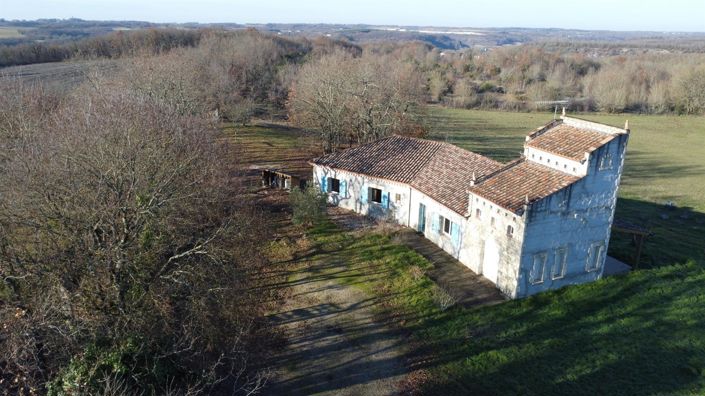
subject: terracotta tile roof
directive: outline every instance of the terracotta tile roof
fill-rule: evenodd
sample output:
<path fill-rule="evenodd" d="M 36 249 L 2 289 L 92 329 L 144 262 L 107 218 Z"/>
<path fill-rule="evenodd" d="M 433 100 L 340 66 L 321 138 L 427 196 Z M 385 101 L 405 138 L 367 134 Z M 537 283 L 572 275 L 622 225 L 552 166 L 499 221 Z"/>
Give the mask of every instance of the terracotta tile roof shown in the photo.
<path fill-rule="evenodd" d="M 450 209 L 464 215 L 468 207 L 468 190 L 474 172 L 477 178 L 501 168 L 501 164 L 488 158 L 447 143 L 397 136 L 392 136 L 377 141 L 324 156 L 313 160 L 314 164 L 340 169 L 409 184 Z"/>
<path fill-rule="evenodd" d="M 550 195 L 572 184 L 581 178 L 523 159 L 519 159 L 508 164 L 498 171 L 487 176 L 470 189 L 470 191 L 502 207 L 514 212 L 522 208 L 528 195 L 529 203 Z"/>
<path fill-rule="evenodd" d="M 535 148 L 565 157 L 574 160 L 579 161 L 585 158 L 585 152 L 591 152 L 615 138 L 617 134 L 609 134 L 559 123 L 557 126 L 550 127 L 544 132 L 533 138 L 526 143 L 526 146 Z"/>
<path fill-rule="evenodd" d="M 449 144 L 444 144 L 427 164 L 417 175 L 411 183 L 413 187 L 428 195 L 455 212 L 465 215 L 468 209 L 468 202 L 469 196 L 467 192 L 474 174 L 480 178 L 503 167 L 500 163 L 483 156 Z"/>
<path fill-rule="evenodd" d="M 443 143 L 433 141 L 396 136 L 391 136 L 373 142 L 333 153 L 315 159 L 311 162 L 317 165 L 327 166 L 409 184 L 424 165 L 426 165 L 436 152 L 442 147 Z"/>

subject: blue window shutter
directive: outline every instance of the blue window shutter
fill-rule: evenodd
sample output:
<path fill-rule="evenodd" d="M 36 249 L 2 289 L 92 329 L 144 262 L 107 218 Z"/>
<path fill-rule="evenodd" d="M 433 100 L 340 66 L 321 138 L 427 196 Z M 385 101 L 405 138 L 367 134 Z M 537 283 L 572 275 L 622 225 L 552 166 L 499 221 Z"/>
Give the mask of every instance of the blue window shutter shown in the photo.
<path fill-rule="evenodd" d="M 327 192 L 327 178 L 326 176 L 322 176 L 321 181 L 321 189 L 323 193 Z"/>
<path fill-rule="evenodd" d="M 361 187 L 360 194 L 360 199 L 361 203 L 367 203 L 368 201 L 368 192 L 369 194 L 368 188 L 367 186 L 363 184 Z"/>
<path fill-rule="evenodd" d="M 455 247 L 459 247 L 460 243 L 460 229 L 459 225 L 453 222 L 451 222 L 451 236 L 452 242 Z"/>
<path fill-rule="evenodd" d="M 390 200 L 390 193 L 388 192 L 383 192 L 382 195 L 382 204 L 384 208 L 389 208 Z"/>
<path fill-rule="evenodd" d="M 347 196 L 347 184 L 346 180 L 340 180 L 339 189 L 339 193 L 341 197 L 346 198 Z"/>
<path fill-rule="evenodd" d="M 433 215 L 431 216 L 432 220 L 432 230 L 437 233 L 440 232 L 440 227 L 439 222 L 440 224 L 439 216 L 435 215 Z"/>

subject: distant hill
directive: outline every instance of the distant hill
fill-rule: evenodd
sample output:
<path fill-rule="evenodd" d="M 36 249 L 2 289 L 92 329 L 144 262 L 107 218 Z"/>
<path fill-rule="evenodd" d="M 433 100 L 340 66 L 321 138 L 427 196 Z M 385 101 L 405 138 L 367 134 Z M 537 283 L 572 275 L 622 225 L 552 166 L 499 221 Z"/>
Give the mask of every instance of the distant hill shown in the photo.
<path fill-rule="evenodd" d="M 569 51 L 618 53 L 637 48 L 643 48 L 653 51 L 705 52 L 705 33 L 643 32 L 627 32 L 540 28 L 492 28 L 413 26 L 383 26 L 355 24 L 250 24 L 230 23 L 210 24 L 192 23 L 170 24 L 135 21 L 89 21 L 78 19 L 43 19 L 31 21 L 12 21 L 0 19 L 0 45 L 14 45 L 34 42 L 65 41 L 100 35 L 119 30 L 173 28 L 186 29 L 213 28 L 230 30 L 252 28 L 280 35 L 313 37 L 324 36 L 360 44 L 382 41 L 421 41 L 445 50 L 453 50 L 475 47 L 495 47 L 531 43 Z"/>

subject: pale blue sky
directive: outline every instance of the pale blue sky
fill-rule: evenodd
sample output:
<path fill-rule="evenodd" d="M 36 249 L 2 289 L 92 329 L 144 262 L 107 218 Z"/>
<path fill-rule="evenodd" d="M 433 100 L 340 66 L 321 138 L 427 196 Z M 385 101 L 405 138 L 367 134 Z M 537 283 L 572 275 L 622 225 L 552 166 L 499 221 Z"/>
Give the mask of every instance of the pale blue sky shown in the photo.
<path fill-rule="evenodd" d="M 283 22 L 324 23 L 359 23 L 379 25 L 411 25 L 477 27 L 547 27 L 614 30 L 689 31 L 705 31 L 705 0 L 581 0 L 577 1 L 541 0 L 408 0 L 404 1 L 364 0 L 328 1 L 322 0 L 54 0 L 0 0 L 0 18 L 12 19 L 63 18 L 73 17 L 96 20 L 119 20 L 123 19 L 162 22 L 226 22 L 249 23 Z"/>

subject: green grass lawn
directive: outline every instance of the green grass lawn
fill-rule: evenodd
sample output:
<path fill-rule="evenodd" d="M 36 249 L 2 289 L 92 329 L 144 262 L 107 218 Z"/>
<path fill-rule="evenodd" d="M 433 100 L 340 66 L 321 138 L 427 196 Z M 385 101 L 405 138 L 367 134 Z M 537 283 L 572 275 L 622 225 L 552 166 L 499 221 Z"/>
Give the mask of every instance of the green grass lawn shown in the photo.
<path fill-rule="evenodd" d="M 432 265 L 416 253 L 394 242 L 393 237 L 375 233 L 362 234 L 344 232 L 329 223 L 319 226 L 310 233 L 319 253 L 314 260 L 347 261 L 346 273 L 334 273 L 341 283 L 356 285 L 372 296 L 387 303 L 381 310 L 386 317 L 397 317 L 401 327 L 411 334 L 409 357 L 412 368 L 427 370 L 430 381 L 423 386 L 423 393 L 435 395 L 543 395 L 702 394 L 705 390 L 705 271 L 699 264 L 691 263 L 641 271 L 588 284 L 566 288 L 525 299 L 479 309 L 451 308 L 442 312 L 433 298 L 434 283 L 425 276 L 419 277 L 417 272 Z"/>
<path fill-rule="evenodd" d="M 705 117 L 683 116 L 583 114 L 577 117 L 621 127 L 628 118 L 631 130 L 616 216 L 649 227 L 654 235 L 647 240 L 640 265 L 647 268 L 686 261 L 691 258 L 705 265 Z M 553 117 L 553 113 L 520 113 L 432 108 L 429 115 L 431 138 L 446 141 L 504 162 L 516 157 L 521 153 L 525 137 L 528 132 L 550 121 Z M 628 236 L 614 233 L 609 253 L 630 263 L 635 250 Z M 671 210 L 662 205 L 667 201 L 674 201 L 678 208 Z"/>

